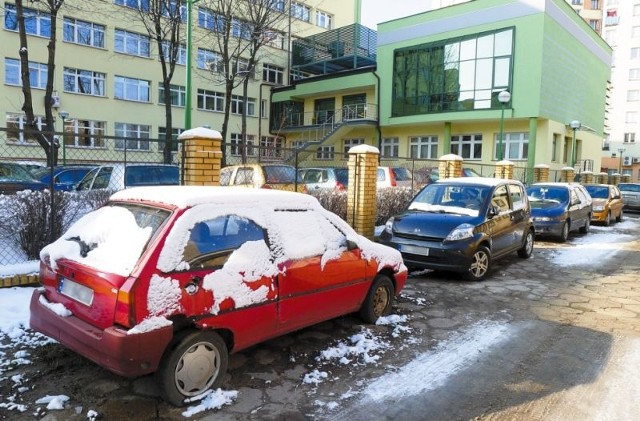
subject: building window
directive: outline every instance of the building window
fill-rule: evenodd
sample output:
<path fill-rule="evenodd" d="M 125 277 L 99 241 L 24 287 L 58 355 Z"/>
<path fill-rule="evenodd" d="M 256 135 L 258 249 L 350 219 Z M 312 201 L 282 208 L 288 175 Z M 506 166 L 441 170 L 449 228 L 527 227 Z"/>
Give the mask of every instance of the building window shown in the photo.
<path fill-rule="evenodd" d="M 283 49 L 285 44 L 284 43 L 284 39 L 285 39 L 283 34 L 277 31 L 273 30 L 267 30 L 262 33 L 263 41 L 264 45 L 270 46 L 279 49 Z"/>
<path fill-rule="evenodd" d="M 232 133 L 230 139 L 231 146 L 230 151 L 232 156 L 242 156 L 242 148 L 243 144 L 242 139 L 242 134 L 238 133 Z M 256 148 L 254 148 L 255 142 L 255 135 L 247 135 L 244 143 L 245 151 L 245 156 L 256 156 Z"/>
<path fill-rule="evenodd" d="M 252 30 L 252 25 L 245 21 L 240 19 L 233 18 L 232 21 L 231 31 L 231 35 L 237 38 L 241 38 L 247 40 L 251 40 Z"/>
<path fill-rule="evenodd" d="M 143 139 L 149 139 L 150 131 L 150 126 L 138 124 L 120 123 L 115 123 L 115 136 L 121 139 L 115 139 L 114 146 L 115 149 L 137 150 L 146 151 L 150 150 L 150 146 L 149 141 Z"/>
<path fill-rule="evenodd" d="M 51 19 L 50 15 L 44 12 L 25 7 L 23 9 L 25 29 L 26 34 L 49 38 L 51 34 Z M 5 29 L 13 31 L 18 31 L 18 25 L 16 9 L 15 5 L 5 3 L 4 13 Z"/>
<path fill-rule="evenodd" d="M 588 24 L 589 22 L 589 25 L 593 30 L 598 31 L 599 29 L 599 23 L 600 21 L 596 19 L 589 19 Z"/>
<path fill-rule="evenodd" d="M 260 141 L 260 159 L 265 161 L 274 160 L 281 160 L 283 157 L 283 153 L 284 139 L 279 137 L 263 136 Z"/>
<path fill-rule="evenodd" d="M 186 65 L 186 60 L 187 56 L 186 51 L 186 45 L 181 44 L 178 49 L 176 55 L 176 64 L 182 65 Z M 164 58 L 166 62 L 170 62 L 170 42 L 166 41 L 163 41 L 162 46 L 162 53 Z"/>
<path fill-rule="evenodd" d="M 399 157 L 399 141 L 398 137 L 389 137 L 387 138 L 382 138 L 381 143 L 381 157 Z"/>
<path fill-rule="evenodd" d="M 502 155 L 503 159 L 516 160 L 524 160 L 528 158 L 528 133 L 504 133 L 503 135 L 504 139 L 502 145 L 504 152 Z M 495 137 L 494 159 L 499 159 L 498 149 L 499 151 L 499 136 L 497 133 Z"/>
<path fill-rule="evenodd" d="M 638 121 L 638 112 L 634 111 L 630 111 L 625 113 L 625 123 L 637 123 Z"/>
<path fill-rule="evenodd" d="M 630 59 L 636 59 L 640 58 L 640 47 L 634 47 L 630 49 Z"/>
<path fill-rule="evenodd" d="M 244 111 L 244 100 L 243 96 L 233 95 L 231 101 L 231 114 L 242 114 Z M 247 102 L 246 115 L 251 116 L 255 116 L 255 102 L 256 102 L 255 98 L 247 98 Z"/>
<path fill-rule="evenodd" d="M 260 117 L 263 118 L 268 118 L 268 102 L 266 99 L 262 99 L 264 100 L 261 100 L 260 109 Z"/>
<path fill-rule="evenodd" d="M 438 140 L 437 136 L 419 136 L 415 137 L 409 137 L 410 149 L 410 155 L 412 158 L 433 159 L 437 158 L 437 148 Z"/>
<path fill-rule="evenodd" d="M 582 0 L 572 0 L 572 5 L 582 5 Z"/>
<path fill-rule="evenodd" d="M 150 0 L 114 0 L 114 4 L 131 8 L 138 10 L 147 11 L 149 11 L 150 7 L 149 6 Z"/>
<path fill-rule="evenodd" d="M 551 161 L 553 162 L 557 162 L 557 152 L 560 139 L 561 135 L 557 133 L 554 133 L 553 136 L 551 154 Z"/>
<path fill-rule="evenodd" d="M 460 135 L 452 136 L 451 141 L 451 153 L 458 155 L 464 159 L 480 159 L 482 155 L 482 134 L 474 134 L 472 135 Z"/>
<path fill-rule="evenodd" d="M 100 48 L 104 48 L 104 44 L 105 26 L 91 22 L 65 17 L 63 23 L 63 40 L 67 42 Z"/>
<path fill-rule="evenodd" d="M 631 68 L 629 71 L 629 80 L 640 80 L 640 68 Z"/>
<path fill-rule="evenodd" d="M 285 1 L 283 0 L 275 0 L 270 4 L 270 8 L 271 8 L 282 13 L 284 13 L 285 9 Z"/>
<path fill-rule="evenodd" d="M 316 159 L 321 160 L 332 160 L 334 159 L 335 147 L 333 146 L 322 146 L 317 148 L 316 155 Z"/>
<path fill-rule="evenodd" d="M 174 106 L 184 107 L 186 100 L 186 90 L 184 86 L 182 86 L 171 84 L 170 87 L 170 97 L 171 105 Z M 165 90 L 163 84 L 159 82 L 159 104 L 165 104 L 164 98 L 164 94 Z"/>
<path fill-rule="evenodd" d="M 637 16 L 640 15 L 640 4 L 637 4 L 633 6 L 633 16 Z"/>
<path fill-rule="evenodd" d="M 170 148 L 172 152 L 177 152 L 178 150 L 179 141 L 177 139 L 180 134 L 184 131 L 184 129 L 176 128 L 172 128 L 172 133 L 170 142 L 171 142 Z M 166 127 L 159 127 L 158 134 L 158 138 L 167 140 Z M 159 149 L 164 150 L 164 142 L 159 144 Z"/>
<path fill-rule="evenodd" d="M 635 143 L 635 132 L 628 132 L 624 134 L 624 143 Z"/>
<path fill-rule="evenodd" d="M 223 32 L 225 27 L 225 20 L 223 16 L 216 13 L 208 9 L 203 8 L 199 8 L 198 13 L 198 25 L 203 28 L 211 31 L 218 32 Z"/>
<path fill-rule="evenodd" d="M 284 68 L 277 66 L 269 64 L 263 64 L 263 81 L 278 84 L 283 84 L 284 76 Z"/>
<path fill-rule="evenodd" d="M 640 100 L 640 90 L 628 90 L 627 93 L 627 101 L 633 102 L 631 101 L 636 101 Z"/>
<path fill-rule="evenodd" d="M 332 19 L 333 19 L 332 15 L 317 9 L 316 14 L 316 25 L 323 28 L 327 29 L 331 29 L 332 27 Z"/>
<path fill-rule="evenodd" d="M 611 46 L 615 46 L 617 43 L 617 31 L 615 30 L 606 30 L 604 34 L 604 38 L 607 43 Z"/>
<path fill-rule="evenodd" d="M 63 74 L 63 88 L 65 92 L 104 97 L 106 94 L 106 74 L 103 73 L 65 67 Z"/>
<path fill-rule="evenodd" d="M 357 138 L 355 139 L 345 139 L 344 142 L 344 146 L 343 151 L 346 157 L 350 149 L 355 146 L 359 145 L 364 144 L 364 139 L 362 138 Z"/>
<path fill-rule="evenodd" d="M 310 22 L 310 7 L 298 2 L 292 2 L 290 8 L 291 6 L 291 16 L 306 22 Z"/>
<path fill-rule="evenodd" d="M 591 9 L 594 10 L 599 10 L 600 8 L 600 1 L 598 0 L 591 0 Z"/>
<path fill-rule="evenodd" d="M 125 30 L 115 29 L 115 41 L 114 50 L 120 53 L 142 57 L 150 57 L 150 42 L 149 37 L 144 35 L 126 31 Z"/>
<path fill-rule="evenodd" d="M 87 148 L 105 148 L 105 134 L 106 122 L 89 120 L 72 119 L 70 120 L 65 120 L 64 139 L 65 145 L 69 146 Z"/>
<path fill-rule="evenodd" d="M 150 102 L 150 83 L 149 81 L 121 76 L 115 76 L 115 99 L 119 99 L 142 102 Z"/>
<path fill-rule="evenodd" d="M 225 95 L 219 92 L 206 90 L 202 89 L 198 89 L 197 94 L 197 108 L 201 110 L 224 112 L 224 101 Z"/>
<path fill-rule="evenodd" d="M 497 95 L 504 90 L 509 90 L 512 78 L 513 41 L 514 33 L 513 28 L 494 32 L 447 40 L 399 49 L 394 52 L 392 98 L 392 116 L 399 116 L 431 113 L 485 109 L 499 109 L 501 105 Z"/>
<path fill-rule="evenodd" d="M 28 144 L 37 144 L 36 135 L 34 134 L 25 134 L 24 130 L 26 129 L 26 117 L 22 114 L 7 114 L 6 119 L 7 123 L 6 124 L 7 129 L 6 134 L 6 139 L 7 143 Z M 46 124 L 44 116 L 35 116 L 37 126 L 39 130 L 46 130 Z"/>
<path fill-rule="evenodd" d="M 222 56 L 218 53 L 214 51 L 198 48 L 197 57 L 197 66 L 199 69 L 203 69 L 214 72 L 222 72 L 224 68 L 222 60 Z"/>
<path fill-rule="evenodd" d="M 29 62 L 29 73 L 30 85 L 32 88 L 45 89 L 47 81 L 48 69 L 46 64 L 33 62 Z M 21 86 L 22 82 L 21 73 L 21 67 L 20 60 L 7 58 L 5 60 L 5 85 Z"/>

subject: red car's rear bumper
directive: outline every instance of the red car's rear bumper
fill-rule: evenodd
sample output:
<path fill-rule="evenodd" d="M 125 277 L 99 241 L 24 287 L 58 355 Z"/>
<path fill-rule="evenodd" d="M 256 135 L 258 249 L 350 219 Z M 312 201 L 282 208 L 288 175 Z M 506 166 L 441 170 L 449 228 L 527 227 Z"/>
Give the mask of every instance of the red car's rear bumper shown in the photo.
<path fill-rule="evenodd" d="M 173 336 L 173 327 L 169 326 L 138 334 L 127 334 L 126 330 L 116 327 L 112 327 L 102 330 L 87 323 L 74 316 L 63 317 L 52 311 L 40 302 L 41 290 L 36 289 L 32 296 L 30 306 L 30 324 L 32 329 L 48 336 L 58 341 L 63 345 L 103 367 L 117 374 L 127 377 L 134 377 L 151 373 L 156 370 L 163 353 Z"/>

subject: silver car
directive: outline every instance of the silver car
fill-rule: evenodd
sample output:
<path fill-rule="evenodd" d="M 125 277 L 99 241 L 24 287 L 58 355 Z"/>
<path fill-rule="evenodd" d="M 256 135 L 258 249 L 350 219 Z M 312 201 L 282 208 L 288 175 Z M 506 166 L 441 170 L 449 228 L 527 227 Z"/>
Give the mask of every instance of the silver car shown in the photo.
<path fill-rule="evenodd" d="M 640 210 L 640 183 L 619 183 L 618 187 L 622 195 L 624 204 L 624 210 Z"/>

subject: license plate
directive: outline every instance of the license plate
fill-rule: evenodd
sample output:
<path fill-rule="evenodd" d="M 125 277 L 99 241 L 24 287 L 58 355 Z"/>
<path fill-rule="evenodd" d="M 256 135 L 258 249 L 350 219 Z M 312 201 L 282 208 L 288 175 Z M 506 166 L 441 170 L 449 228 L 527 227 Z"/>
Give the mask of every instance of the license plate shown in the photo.
<path fill-rule="evenodd" d="M 80 302 L 90 307 L 94 296 L 94 292 L 92 289 L 71 280 L 65 278 L 61 278 L 58 289 L 61 294 Z"/>
<path fill-rule="evenodd" d="M 412 254 L 422 255 L 425 256 L 429 256 L 429 248 L 424 247 L 420 247 L 409 245 L 401 245 L 400 251 Z"/>

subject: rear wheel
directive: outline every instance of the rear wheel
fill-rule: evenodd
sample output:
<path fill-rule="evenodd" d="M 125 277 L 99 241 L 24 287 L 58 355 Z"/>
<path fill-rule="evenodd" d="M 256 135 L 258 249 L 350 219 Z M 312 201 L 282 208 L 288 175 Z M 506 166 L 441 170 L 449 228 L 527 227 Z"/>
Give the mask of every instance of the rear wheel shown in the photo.
<path fill-rule="evenodd" d="M 173 405 L 182 406 L 186 398 L 193 397 L 201 394 L 212 387 L 220 384 L 228 367 L 228 351 L 225 343 L 217 333 L 210 331 L 187 331 L 173 341 L 165 353 L 156 374 L 163 399 Z"/>
<path fill-rule="evenodd" d="M 473 255 L 471 264 L 468 271 L 465 275 L 466 279 L 472 281 L 480 281 L 484 279 L 490 267 L 490 253 L 489 249 L 485 246 L 479 246 Z"/>
<path fill-rule="evenodd" d="M 524 243 L 521 249 L 518 250 L 518 256 L 522 258 L 528 258 L 532 255 L 534 247 L 534 234 L 532 230 L 529 230 L 526 235 Z"/>
<path fill-rule="evenodd" d="M 590 229 L 590 225 L 591 215 L 588 215 L 584 225 L 579 229 L 579 232 L 583 234 L 587 234 L 588 233 Z"/>
<path fill-rule="evenodd" d="M 378 275 L 374 280 L 371 287 L 359 312 L 360 317 L 367 323 L 374 324 L 379 317 L 387 316 L 391 312 L 394 294 L 394 287 L 392 282 L 387 275 Z"/>

